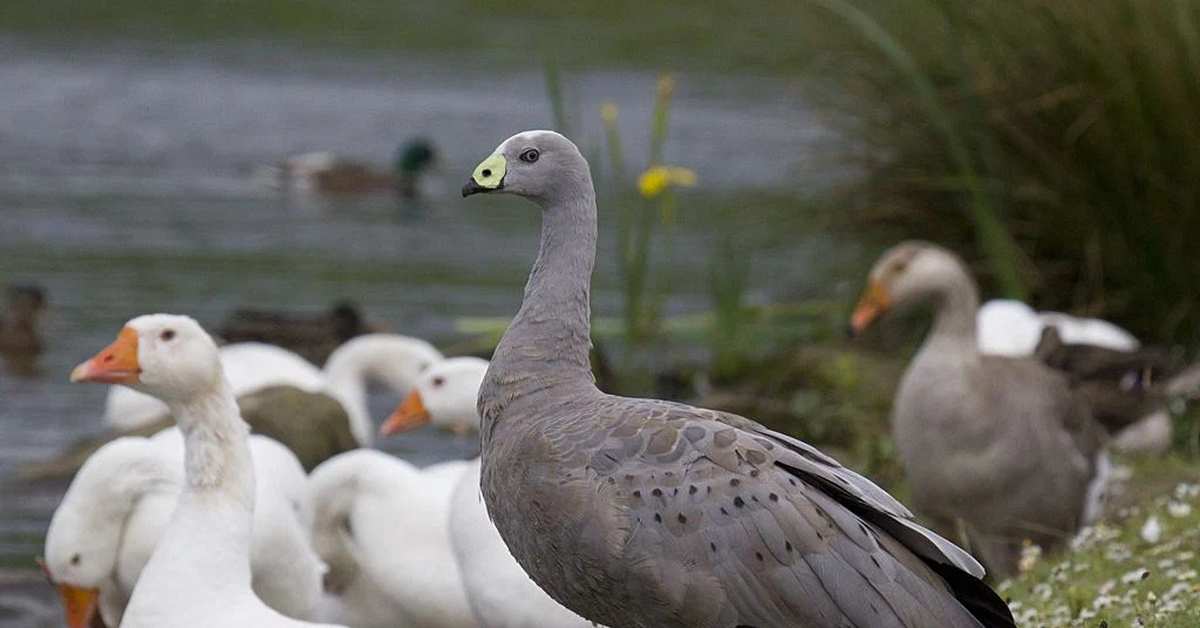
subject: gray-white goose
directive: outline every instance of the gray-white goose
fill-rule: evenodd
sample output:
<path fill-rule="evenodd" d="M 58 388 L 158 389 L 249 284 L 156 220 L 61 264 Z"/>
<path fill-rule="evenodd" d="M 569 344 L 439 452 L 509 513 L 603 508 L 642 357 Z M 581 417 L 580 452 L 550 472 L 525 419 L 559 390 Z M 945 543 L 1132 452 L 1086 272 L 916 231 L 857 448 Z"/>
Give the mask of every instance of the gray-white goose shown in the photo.
<path fill-rule="evenodd" d="M 976 330 L 978 291 L 962 260 L 942 246 L 910 240 L 885 252 L 871 270 L 867 290 L 852 316 L 851 327 L 860 332 L 877 317 L 900 303 L 932 302 L 937 310 L 932 329 L 903 376 L 892 411 L 892 431 L 918 513 L 928 518 L 945 534 L 965 524 L 975 552 L 995 575 L 1012 575 L 1016 570 L 1021 544 L 1028 539 L 1050 550 L 1062 545 L 1078 528 L 1098 515 L 1108 465 L 1103 428 L 1094 421 L 1084 400 L 1072 390 L 1066 378 L 1034 357 L 1013 357 L 982 354 L 977 347 Z"/>
<path fill-rule="evenodd" d="M 722 628 L 1012 626 L 1013 621 L 1005 603 L 980 580 L 984 571 L 965 551 L 914 523 L 908 510 L 877 486 L 806 444 L 739 416 L 660 400 L 615 397 L 597 390 L 589 367 L 590 321 L 589 296 L 597 233 L 595 193 L 587 162 L 572 142 L 552 131 L 530 131 L 510 137 L 477 167 L 462 193 L 509 193 L 527 198 L 542 209 L 541 245 L 519 310 L 497 348 L 479 394 L 482 449 L 481 488 L 489 513 L 516 560 L 540 587 L 563 605 L 586 618 L 616 628 Z"/>

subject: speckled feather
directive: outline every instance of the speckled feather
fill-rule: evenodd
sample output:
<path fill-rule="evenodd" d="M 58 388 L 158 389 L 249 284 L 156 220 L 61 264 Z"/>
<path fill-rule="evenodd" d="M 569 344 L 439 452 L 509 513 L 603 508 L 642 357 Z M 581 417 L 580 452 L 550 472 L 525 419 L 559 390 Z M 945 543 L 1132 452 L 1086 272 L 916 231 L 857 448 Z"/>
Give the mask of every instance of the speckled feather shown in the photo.
<path fill-rule="evenodd" d="M 519 462 L 505 474 L 483 479 L 485 488 L 494 482 L 499 495 L 522 495 L 513 505 L 523 505 L 525 525 L 521 530 L 500 528 L 503 536 L 518 535 L 536 549 L 516 556 L 537 556 L 535 563 L 522 566 L 558 601 L 590 601 L 576 612 L 610 626 L 872 626 L 985 626 L 978 620 L 956 600 L 950 587 L 927 563 L 933 561 L 980 577 L 983 571 L 965 552 L 909 521 L 908 511 L 878 487 L 810 447 L 738 416 L 666 402 L 612 397 L 596 391 L 540 417 L 523 417 L 521 450 L 511 452 Z M 633 624 L 620 609 L 629 607 L 644 609 Z"/>

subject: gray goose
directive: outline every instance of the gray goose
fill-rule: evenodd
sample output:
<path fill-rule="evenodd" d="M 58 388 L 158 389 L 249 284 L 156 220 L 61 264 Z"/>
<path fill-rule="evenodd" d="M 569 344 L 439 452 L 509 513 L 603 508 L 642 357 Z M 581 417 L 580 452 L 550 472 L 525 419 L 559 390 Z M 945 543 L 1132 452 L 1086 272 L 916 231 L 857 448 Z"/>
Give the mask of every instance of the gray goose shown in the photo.
<path fill-rule="evenodd" d="M 980 354 L 975 338 L 979 291 L 960 258 L 944 248 L 925 242 L 903 242 L 883 254 L 870 273 L 867 289 L 853 315 L 850 327 L 858 333 L 895 305 L 916 302 L 935 302 L 936 315 L 931 331 L 907 369 L 896 394 L 891 420 L 893 437 L 912 492 L 913 506 L 945 535 L 964 526 L 973 550 L 994 575 L 1006 576 L 1016 572 L 1021 544 L 1028 539 L 1050 551 L 1062 545 L 1080 526 L 1098 515 L 1108 465 L 1103 428 L 1093 419 L 1085 402 L 1072 390 L 1066 378 L 1033 356 L 1013 357 Z"/>
<path fill-rule="evenodd" d="M 587 619 L 615 628 L 992 627 L 1015 625 L 1005 603 L 981 581 L 984 571 L 965 551 L 914 523 L 908 510 L 877 486 L 810 446 L 736 415 L 666 401 L 616 397 L 597 390 L 589 367 L 590 321 L 589 297 L 597 234 L 595 194 L 587 162 L 572 142 L 552 131 L 529 131 L 510 137 L 477 167 L 462 194 L 507 193 L 525 197 L 542 209 L 541 244 L 520 308 L 496 349 L 477 399 L 481 418 L 481 489 L 490 516 L 519 565 L 555 600 Z"/>

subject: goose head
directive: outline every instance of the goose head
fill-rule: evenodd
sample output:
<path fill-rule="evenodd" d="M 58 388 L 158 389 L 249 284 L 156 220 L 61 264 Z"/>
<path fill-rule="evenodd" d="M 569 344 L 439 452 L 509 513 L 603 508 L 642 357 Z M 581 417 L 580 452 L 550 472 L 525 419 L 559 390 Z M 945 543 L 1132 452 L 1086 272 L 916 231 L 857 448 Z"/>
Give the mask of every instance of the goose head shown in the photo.
<path fill-rule="evenodd" d="M 590 187 L 590 174 L 587 163 L 575 145 L 565 137 L 553 131 L 536 130 L 523 132 L 509 138 L 499 145 L 492 154 L 480 163 L 462 189 L 463 197 L 474 194 L 498 192 L 522 196 L 544 207 L 551 206 L 559 200 L 573 196 L 579 188 L 580 180 L 586 180 Z"/>
<path fill-rule="evenodd" d="M 123 385 L 158 398 L 169 404 L 173 402 L 185 402 L 222 385 L 223 373 L 216 344 L 197 322 L 189 317 L 176 315 L 156 314 L 137 317 L 126 323 L 113 343 L 74 369 L 71 375 L 71 382 L 92 382 Z"/>
<path fill-rule="evenodd" d="M 852 314 L 851 329 L 854 333 L 860 333 L 876 319 L 896 306 L 925 301 L 940 297 L 954 286 L 971 286 L 969 276 L 960 259 L 948 250 L 928 242 L 908 241 L 895 246 L 884 253 L 870 271 L 866 289 Z"/>
<path fill-rule="evenodd" d="M 143 540 L 126 538 L 126 528 L 137 504 L 149 494 L 175 495 L 182 483 L 182 465 L 148 440 L 140 437 L 126 437 L 111 441 L 93 453 L 79 470 L 53 516 L 45 540 L 45 556 L 42 567 L 47 577 L 58 589 L 64 603 L 68 628 L 86 628 L 98 610 L 105 610 L 104 619 L 113 626 L 119 621 L 118 608 L 106 607 L 104 598 L 111 593 L 116 596 L 118 559 L 125 545 Z"/>
<path fill-rule="evenodd" d="M 488 361 L 473 357 L 458 357 L 447 359 L 428 368 L 417 381 L 412 392 L 388 418 L 379 431 L 382 437 L 431 423 L 459 434 L 478 429 L 479 417 L 476 407 L 477 396 L 488 367 Z"/>
<path fill-rule="evenodd" d="M 324 370 L 332 388 L 341 388 L 346 382 L 377 383 L 392 391 L 404 394 L 411 390 L 413 383 L 420 373 L 429 366 L 443 359 L 442 354 L 429 343 L 418 338 L 388 333 L 371 333 L 357 336 L 340 345 L 330 356 L 325 365 Z"/>

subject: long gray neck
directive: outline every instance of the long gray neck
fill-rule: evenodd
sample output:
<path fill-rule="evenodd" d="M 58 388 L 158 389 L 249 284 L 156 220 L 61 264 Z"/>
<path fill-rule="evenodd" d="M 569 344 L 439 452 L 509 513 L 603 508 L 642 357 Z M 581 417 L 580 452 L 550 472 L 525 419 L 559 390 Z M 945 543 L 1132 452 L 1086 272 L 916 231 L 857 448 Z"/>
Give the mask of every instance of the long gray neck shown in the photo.
<path fill-rule="evenodd" d="M 979 307 L 978 291 L 971 279 L 964 273 L 958 273 L 946 282 L 937 295 L 938 302 L 934 324 L 925 344 L 927 346 L 952 346 L 962 349 L 969 348 L 972 353 L 977 351 L 976 342 L 977 311 Z"/>
<path fill-rule="evenodd" d="M 526 286 L 522 306 L 506 331 L 494 354 L 481 398 L 489 394 L 511 399 L 563 385 L 595 385 L 589 362 L 590 341 L 590 286 L 596 252 L 597 230 L 595 197 L 590 176 L 585 176 L 569 198 L 544 205 L 539 253 Z"/>

